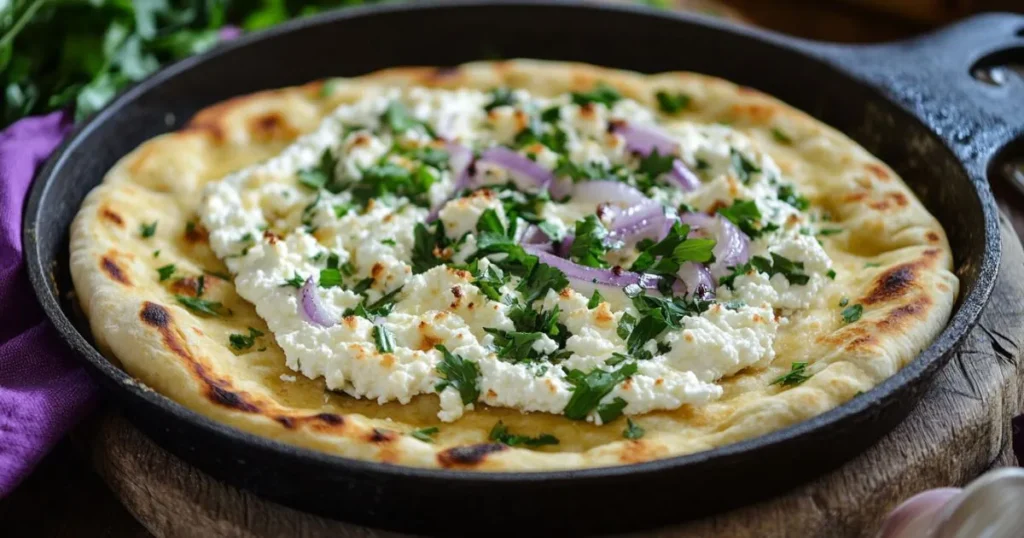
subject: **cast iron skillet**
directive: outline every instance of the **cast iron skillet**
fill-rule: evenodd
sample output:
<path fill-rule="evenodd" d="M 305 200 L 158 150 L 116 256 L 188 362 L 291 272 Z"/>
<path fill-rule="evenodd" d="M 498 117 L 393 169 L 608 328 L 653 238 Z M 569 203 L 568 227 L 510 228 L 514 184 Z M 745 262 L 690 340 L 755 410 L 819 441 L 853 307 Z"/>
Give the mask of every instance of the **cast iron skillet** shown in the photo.
<path fill-rule="evenodd" d="M 1002 160 L 1024 151 L 1024 82 L 1014 77 L 999 86 L 973 79 L 970 72 L 1024 58 L 1024 16 L 986 15 L 914 41 L 879 46 L 851 47 L 808 42 L 695 16 L 627 6 L 511 1 L 474 3 L 460 1 L 351 9 L 290 23 L 171 66 L 129 90 L 77 130 L 41 171 L 27 205 L 24 235 L 30 278 L 40 300 L 62 337 L 83 358 L 107 392 L 135 424 L 165 448 L 212 475 L 282 503 L 327 516 L 383 528 L 444 534 L 613 531 L 648 527 L 712 512 L 769 495 L 833 468 L 869 446 L 905 417 L 978 317 L 994 284 L 1000 253 L 997 213 L 985 176 Z M 775 433 L 706 452 L 630 466 L 559 472 L 495 474 L 424 470 L 350 460 L 276 443 L 211 421 L 139 385 L 92 348 L 86 326 L 72 314 L 67 259 L 68 227 L 84 196 L 119 158 L 147 139 L 180 126 L 199 109 L 232 96 L 337 75 L 356 75 L 396 65 L 447 65 L 491 57 L 530 57 L 581 61 L 648 72 L 691 70 L 722 77 L 771 93 L 849 134 L 900 173 L 948 231 L 962 288 L 952 320 L 940 336 L 909 365 L 875 389 L 826 414 Z"/>

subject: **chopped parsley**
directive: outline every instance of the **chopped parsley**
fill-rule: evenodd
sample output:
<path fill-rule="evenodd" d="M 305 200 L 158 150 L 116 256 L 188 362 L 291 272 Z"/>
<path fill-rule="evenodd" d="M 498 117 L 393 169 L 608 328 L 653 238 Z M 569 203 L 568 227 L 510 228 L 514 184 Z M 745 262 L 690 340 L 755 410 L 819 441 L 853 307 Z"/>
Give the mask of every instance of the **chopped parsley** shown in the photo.
<path fill-rule="evenodd" d="M 654 179 L 668 172 L 672 169 L 673 163 L 676 157 L 671 154 L 661 155 L 655 147 L 647 156 L 641 157 L 637 172 L 641 174 L 646 174 L 649 178 Z"/>
<path fill-rule="evenodd" d="M 845 323 L 853 323 L 861 318 L 864 310 L 862 304 L 854 304 L 846 307 L 841 313 Z"/>
<path fill-rule="evenodd" d="M 314 190 L 326 187 L 333 183 L 334 176 L 338 161 L 329 149 L 325 149 L 322 154 L 319 163 L 315 166 L 311 168 L 299 171 L 297 175 L 300 184 Z"/>
<path fill-rule="evenodd" d="M 781 185 L 778 190 L 778 198 L 782 201 L 801 211 L 807 210 L 810 206 L 810 201 L 805 197 L 796 193 L 792 185 Z"/>
<path fill-rule="evenodd" d="M 771 132 L 772 136 L 777 142 L 788 145 L 793 142 L 792 138 L 783 131 L 776 127 L 772 127 Z"/>
<path fill-rule="evenodd" d="M 881 266 L 881 263 L 870 262 L 864 264 L 864 268 L 876 268 Z"/>
<path fill-rule="evenodd" d="M 553 241 L 561 241 L 564 237 L 564 231 L 547 221 L 544 221 L 537 224 L 538 228 Z"/>
<path fill-rule="evenodd" d="M 333 209 L 336 218 L 340 219 L 347 215 L 353 208 L 351 204 L 346 203 L 344 204 L 335 204 L 332 209 Z"/>
<path fill-rule="evenodd" d="M 829 279 L 833 280 L 836 278 L 837 274 L 835 270 L 831 269 L 830 268 L 826 274 L 826 275 Z"/>
<path fill-rule="evenodd" d="M 365 298 L 354 308 L 347 309 L 343 312 L 343 316 L 356 315 L 371 320 L 375 317 L 380 317 L 389 315 L 393 309 L 396 302 L 396 297 L 404 287 L 403 285 L 383 295 L 377 300 L 372 303 L 367 304 Z M 354 286 L 351 291 L 358 293 L 363 293 L 372 283 L 372 279 L 365 279 Z"/>
<path fill-rule="evenodd" d="M 622 415 L 623 410 L 627 406 L 627 402 L 622 397 L 616 397 L 610 403 L 599 405 L 597 409 L 597 412 L 603 424 L 607 424 Z"/>
<path fill-rule="evenodd" d="M 737 178 L 744 184 L 748 184 L 751 178 L 751 174 L 760 173 L 761 169 L 746 157 L 743 153 L 731 148 L 730 151 L 731 165 L 736 174 Z"/>
<path fill-rule="evenodd" d="M 762 216 L 756 204 L 753 200 L 749 200 L 735 199 L 731 206 L 718 208 L 717 212 L 735 225 L 751 238 L 756 238 L 763 234 L 767 230 L 760 225 Z"/>
<path fill-rule="evenodd" d="M 448 165 L 450 157 L 449 152 L 428 146 L 419 148 L 412 153 L 412 157 L 424 164 L 431 166 L 438 169 L 442 169 Z"/>
<path fill-rule="evenodd" d="M 343 277 L 340 270 L 336 268 L 325 268 L 320 271 L 318 283 L 320 287 L 327 288 L 341 286 L 343 281 Z"/>
<path fill-rule="evenodd" d="M 391 101 L 382 116 L 382 123 L 388 126 L 393 133 L 400 134 L 417 126 L 422 127 L 428 134 L 433 135 L 433 133 L 429 126 L 413 117 L 402 103 L 398 101 Z"/>
<path fill-rule="evenodd" d="M 599 82 L 593 89 L 587 92 L 574 92 L 571 94 L 572 102 L 581 106 L 590 103 L 598 103 L 610 107 L 623 98 L 621 94 L 612 87 L 603 82 Z"/>
<path fill-rule="evenodd" d="M 535 264 L 527 277 L 521 280 L 516 289 L 523 295 L 524 299 L 528 305 L 547 294 L 549 290 L 560 292 L 568 286 L 569 282 L 567 277 L 561 270 L 543 263 L 535 263 Z"/>
<path fill-rule="evenodd" d="M 716 244 L 716 240 L 699 238 L 687 239 L 690 229 L 688 225 L 676 223 L 661 241 L 655 243 L 649 240 L 641 241 L 637 246 L 641 252 L 630 268 L 630 271 L 651 273 L 674 278 L 683 263 L 690 262 L 706 263 L 713 260 L 713 249 Z"/>
<path fill-rule="evenodd" d="M 771 382 L 770 385 L 779 384 L 783 386 L 795 386 L 801 384 L 811 377 L 811 376 L 806 373 L 808 362 L 792 362 L 790 371 L 780 376 Z"/>
<path fill-rule="evenodd" d="M 440 221 L 427 225 L 418 222 L 414 229 L 414 243 L 411 260 L 414 273 L 422 273 L 438 265 L 442 265 L 446 261 L 437 255 L 449 244 Z"/>
<path fill-rule="evenodd" d="M 411 436 L 421 441 L 429 443 L 433 443 L 433 436 L 437 434 L 440 431 L 438 427 L 428 427 L 415 430 L 409 433 Z"/>
<path fill-rule="evenodd" d="M 196 297 L 201 297 L 205 290 L 205 274 L 200 274 L 197 279 L 196 290 Z"/>
<path fill-rule="evenodd" d="M 157 228 L 158 221 L 155 221 L 149 224 L 143 223 L 140 226 L 140 236 L 143 238 L 148 238 L 152 237 L 155 233 Z"/>
<path fill-rule="evenodd" d="M 691 100 L 690 96 L 682 92 L 671 94 L 665 91 L 657 91 L 656 96 L 658 104 L 660 110 L 667 114 L 676 114 L 689 106 Z"/>
<path fill-rule="evenodd" d="M 748 273 L 752 268 L 769 275 L 781 274 L 793 285 L 806 285 L 810 278 L 804 271 L 804 262 L 795 262 L 776 253 L 771 253 L 771 260 L 760 256 L 753 256 L 748 263 L 743 264 L 734 268 L 733 273 L 721 278 L 719 284 L 728 286 L 731 290 L 735 277 Z"/>
<path fill-rule="evenodd" d="M 548 445 L 555 445 L 559 444 L 559 440 L 553 435 L 544 433 L 535 437 L 511 434 L 502 421 L 498 421 L 491 430 L 489 435 L 489 439 L 509 446 L 517 446 L 536 447 Z"/>
<path fill-rule="evenodd" d="M 508 278 L 502 270 L 497 265 L 489 264 L 485 270 L 479 270 L 476 261 L 470 266 L 470 271 L 474 278 L 474 285 L 490 299 L 494 301 L 499 301 L 503 298 L 499 289 L 508 282 Z"/>
<path fill-rule="evenodd" d="M 383 325 L 374 325 L 373 330 L 373 336 L 377 349 L 381 353 L 392 353 L 394 350 L 394 338 L 391 332 Z"/>
<path fill-rule="evenodd" d="M 572 370 L 568 372 L 567 379 L 573 386 L 572 396 L 563 411 L 566 417 L 575 420 L 583 420 L 599 406 L 601 400 L 612 391 L 614 387 L 636 373 L 637 367 L 636 362 L 629 362 L 612 371 L 607 371 L 600 369 L 595 369 L 585 374 L 579 370 Z"/>
<path fill-rule="evenodd" d="M 839 307 L 844 307 L 848 305 L 849 303 L 849 299 L 850 298 L 843 296 L 839 302 Z"/>
<path fill-rule="evenodd" d="M 645 432 L 644 428 L 636 424 L 630 419 L 627 418 L 627 426 L 623 432 L 623 437 L 630 440 L 636 440 L 641 438 L 644 436 Z"/>
<path fill-rule="evenodd" d="M 248 349 L 254 345 L 256 339 L 264 335 L 263 332 L 249 326 L 249 335 L 237 334 L 231 334 L 229 337 L 230 346 L 235 350 L 240 351 Z"/>
<path fill-rule="evenodd" d="M 620 243 L 607 241 L 608 232 L 595 214 L 587 215 L 583 220 L 575 222 L 575 238 L 570 248 L 569 255 L 570 259 L 584 266 L 600 268 L 606 268 L 610 265 L 603 259 L 608 251 L 619 247 Z"/>
<path fill-rule="evenodd" d="M 163 282 L 168 279 L 175 273 L 176 267 L 174 264 L 170 264 L 158 268 L 159 281 Z"/>
<path fill-rule="evenodd" d="M 395 240 L 393 239 L 387 238 L 389 239 L 384 239 L 380 241 L 381 244 L 389 246 L 396 246 L 397 244 Z"/>
<path fill-rule="evenodd" d="M 465 359 L 448 351 L 444 345 L 438 345 L 434 347 L 442 353 L 442 359 L 436 369 L 442 380 L 435 388 L 439 393 L 449 387 L 456 389 L 459 393 L 463 404 L 471 404 L 479 398 L 480 392 L 478 381 L 480 373 L 477 363 Z"/>
<path fill-rule="evenodd" d="M 589 301 L 587 305 L 588 309 L 593 309 L 599 306 L 604 300 L 603 296 L 601 295 L 599 291 L 595 289 L 595 290 Z"/>
<path fill-rule="evenodd" d="M 556 153 L 563 154 L 567 151 L 568 137 L 567 133 L 555 124 L 539 122 L 534 117 L 516 136 L 513 142 L 516 148 L 522 148 L 537 143 L 544 145 Z M 555 171 L 556 175 L 569 175 L 576 178 L 574 174 L 568 173 L 564 166 L 576 166 L 563 157 Z"/>
<path fill-rule="evenodd" d="M 493 88 L 489 92 L 492 100 L 484 106 L 484 110 L 488 112 L 495 108 L 502 106 L 511 106 L 517 103 L 514 92 L 510 89 L 506 87 L 501 87 L 497 88 Z"/>
<path fill-rule="evenodd" d="M 840 228 L 825 228 L 827 229 L 822 229 L 817 232 L 817 235 L 822 236 L 826 236 L 835 235 L 843 232 L 844 230 Z"/>
<path fill-rule="evenodd" d="M 175 299 L 181 304 L 194 312 L 211 316 L 221 316 L 219 311 L 222 307 L 221 302 L 210 301 L 197 298 L 179 295 L 175 295 Z"/>
<path fill-rule="evenodd" d="M 296 272 L 294 272 L 292 277 L 284 282 L 281 287 L 291 286 L 297 289 L 302 288 L 305 282 L 305 278 L 300 275 Z"/>

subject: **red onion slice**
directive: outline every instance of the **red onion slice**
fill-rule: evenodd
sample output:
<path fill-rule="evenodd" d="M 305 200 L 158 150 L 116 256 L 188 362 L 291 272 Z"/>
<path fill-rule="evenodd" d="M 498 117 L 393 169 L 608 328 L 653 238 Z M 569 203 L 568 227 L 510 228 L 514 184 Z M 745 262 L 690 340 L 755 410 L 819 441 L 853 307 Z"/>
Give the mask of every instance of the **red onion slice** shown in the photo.
<path fill-rule="evenodd" d="M 681 266 L 677 275 L 685 288 L 682 293 L 690 293 L 692 297 L 697 299 L 706 300 L 713 298 L 715 286 L 710 272 L 706 266 L 702 264 L 694 262 L 686 262 Z"/>
<path fill-rule="evenodd" d="M 683 191 L 690 192 L 696 189 L 700 186 L 700 180 L 693 171 L 689 169 L 681 159 L 675 159 L 671 170 L 668 176 L 675 181 Z"/>
<path fill-rule="evenodd" d="M 628 150 L 646 157 L 656 150 L 661 156 L 676 154 L 678 150 L 678 142 L 662 130 L 653 125 L 641 125 L 622 122 L 613 124 L 612 131 L 621 135 L 624 139 Z"/>
<path fill-rule="evenodd" d="M 549 187 L 555 179 L 554 174 L 522 154 L 503 146 L 496 146 L 483 152 L 477 162 L 483 164 L 491 164 L 506 169 L 509 173 L 510 177 L 520 189 L 527 190 L 531 187 L 535 190 L 542 190 Z"/>
<path fill-rule="evenodd" d="M 666 214 L 666 208 L 659 203 L 649 201 L 649 203 L 631 207 L 617 216 L 613 222 L 612 228 L 609 232 L 609 238 L 626 243 L 633 243 L 645 238 L 649 238 L 657 241 L 665 237 L 672 226 L 677 220 L 675 216 Z"/>
<path fill-rule="evenodd" d="M 661 278 L 655 275 L 636 273 L 618 269 L 599 269 L 580 265 L 539 249 L 532 245 L 525 245 L 524 249 L 531 254 L 537 256 L 540 262 L 556 268 L 563 272 L 573 283 L 573 288 L 578 292 L 590 295 L 596 290 L 613 288 L 622 289 L 631 285 L 638 285 L 641 289 L 657 291 Z"/>
<path fill-rule="evenodd" d="M 654 203 L 653 201 L 637 189 L 625 183 L 614 180 L 593 180 L 585 182 L 577 183 L 573 188 L 573 201 L 577 203 L 590 204 L 596 207 L 601 204 L 611 204 L 626 207 L 631 207 Z"/>
<path fill-rule="evenodd" d="M 720 216 L 711 216 L 701 213 L 687 213 L 680 216 L 681 221 L 714 234 L 717 243 L 713 250 L 715 261 L 710 267 L 711 274 L 716 281 L 731 272 L 731 268 L 746 263 L 749 259 L 749 238 L 728 220 Z"/>
<path fill-rule="evenodd" d="M 317 292 L 317 286 L 313 278 L 309 277 L 303 286 L 300 291 L 302 311 L 308 321 L 314 324 L 324 327 L 330 327 L 336 324 L 336 320 L 331 317 L 321 300 Z"/>
<path fill-rule="evenodd" d="M 432 207 L 425 220 L 427 224 L 434 221 L 438 218 L 440 210 L 457 194 L 471 185 L 471 179 L 470 170 L 473 157 L 472 150 L 467 147 L 457 143 L 449 142 L 446 145 L 446 150 L 449 155 L 449 167 L 455 180 L 444 200 L 440 203 Z"/>
<path fill-rule="evenodd" d="M 525 230 L 521 238 L 520 243 L 525 247 L 532 247 L 547 252 L 551 252 L 553 247 L 552 239 L 541 229 L 538 226 L 531 224 Z"/>

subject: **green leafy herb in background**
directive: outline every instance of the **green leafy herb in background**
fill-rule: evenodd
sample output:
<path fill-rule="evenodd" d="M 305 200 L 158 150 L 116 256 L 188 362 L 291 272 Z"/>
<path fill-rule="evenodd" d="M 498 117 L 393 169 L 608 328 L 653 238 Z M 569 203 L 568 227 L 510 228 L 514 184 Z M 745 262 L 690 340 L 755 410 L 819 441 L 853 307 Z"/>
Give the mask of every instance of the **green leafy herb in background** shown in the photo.
<path fill-rule="evenodd" d="M 0 126 L 4 127 L 23 117 L 66 108 L 74 110 L 77 121 L 101 107 L 125 86 L 140 80 L 166 64 L 209 49 L 220 40 L 219 31 L 224 25 L 233 25 L 249 31 L 265 28 L 295 17 L 304 16 L 337 7 L 376 2 L 380 0 L 79 0 L 1 0 L 0 5 L 0 83 L 4 92 L 0 110 Z"/>

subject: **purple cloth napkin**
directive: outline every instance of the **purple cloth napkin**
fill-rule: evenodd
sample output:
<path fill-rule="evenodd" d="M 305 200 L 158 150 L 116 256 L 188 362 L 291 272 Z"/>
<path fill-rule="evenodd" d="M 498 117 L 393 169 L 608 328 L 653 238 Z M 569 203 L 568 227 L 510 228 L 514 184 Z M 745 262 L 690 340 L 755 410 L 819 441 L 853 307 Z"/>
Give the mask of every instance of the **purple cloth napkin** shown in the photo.
<path fill-rule="evenodd" d="M 28 189 L 37 170 L 72 127 L 69 113 L 55 112 L 47 115 L 20 120 L 0 133 L 0 499 L 8 495 L 65 433 L 91 409 L 95 399 L 95 387 L 81 365 L 74 361 L 37 303 L 29 284 L 22 257 L 21 228 L 23 209 Z"/>

